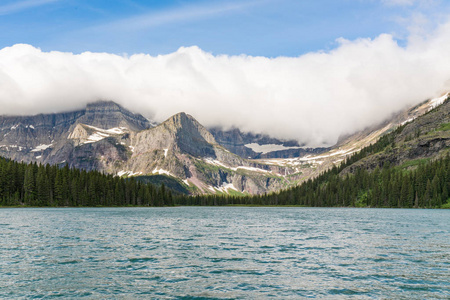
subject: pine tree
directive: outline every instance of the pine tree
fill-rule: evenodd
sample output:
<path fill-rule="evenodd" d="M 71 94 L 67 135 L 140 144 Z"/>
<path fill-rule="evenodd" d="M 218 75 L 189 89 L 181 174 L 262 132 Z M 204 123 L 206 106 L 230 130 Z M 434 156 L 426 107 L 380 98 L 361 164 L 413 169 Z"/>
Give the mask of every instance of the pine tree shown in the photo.
<path fill-rule="evenodd" d="M 36 205 L 41 206 L 49 206 L 50 204 L 49 189 L 50 191 L 49 182 L 45 169 L 43 167 L 39 167 L 38 170 L 36 177 L 36 193 L 37 191 L 36 200 Z"/>
<path fill-rule="evenodd" d="M 24 201 L 25 205 L 37 205 L 37 203 L 35 203 L 35 181 L 33 169 L 30 165 L 29 167 L 26 168 L 24 182 Z"/>
<path fill-rule="evenodd" d="M 64 183 L 62 177 L 62 171 L 58 170 L 56 173 L 54 185 L 54 195 L 55 203 L 57 206 L 61 206 L 64 205 L 64 192 L 65 188 L 64 187 Z"/>

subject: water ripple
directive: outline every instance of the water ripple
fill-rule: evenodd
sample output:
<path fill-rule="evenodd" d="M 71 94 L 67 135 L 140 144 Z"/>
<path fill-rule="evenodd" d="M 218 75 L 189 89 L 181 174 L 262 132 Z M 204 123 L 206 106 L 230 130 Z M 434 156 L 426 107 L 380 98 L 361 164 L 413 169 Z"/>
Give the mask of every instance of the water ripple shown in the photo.
<path fill-rule="evenodd" d="M 411 299 L 450 299 L 450 252 L 449 227 L 450 211 L 438 210 L 279 208 L 118 208 L 0 209 L 0 298 L 120 298 L 133 299 L 150 298 L 173 299 L 251 299 L 283 298 L 368 299 L 388 298 Z"/>

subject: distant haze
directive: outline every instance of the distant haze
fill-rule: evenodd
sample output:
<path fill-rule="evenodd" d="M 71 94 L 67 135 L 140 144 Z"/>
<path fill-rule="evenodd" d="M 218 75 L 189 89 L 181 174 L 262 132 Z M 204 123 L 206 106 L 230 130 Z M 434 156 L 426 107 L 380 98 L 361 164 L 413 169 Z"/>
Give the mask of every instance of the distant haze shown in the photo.
<path fill-rule="evenodd" d="M 86 103 L 101 99 L 114 101 L 159 123 L 177 112 L 183 111 L 192 115 L 205 126 L 237 127 L 242 130 L 268 134 L 278 138 L 295 139 L 310 146 L 329 145 L 334 143 L 340 135 L 354 132 L 382 121 L 398 110 L 443 93 L 450 89 L 450 24 L 446 24 L 426 36 L 411 36 L 406 46 L 399 46 L 391 35 L 385 34 L 374 39 L 340 40 L 337 48 L 329 52 L 316 52 L 294 57 L 264 57 L 213 55 L 195 47 L 182 48 L 171 54 L 155 56 L 139 54 L 129 56 L 104 53 L 83 53 L 43 52 L 29 45 L 19 44 L 0 50 L 0 114 L 31 114 L 67 111 L 82 108 Z"/>

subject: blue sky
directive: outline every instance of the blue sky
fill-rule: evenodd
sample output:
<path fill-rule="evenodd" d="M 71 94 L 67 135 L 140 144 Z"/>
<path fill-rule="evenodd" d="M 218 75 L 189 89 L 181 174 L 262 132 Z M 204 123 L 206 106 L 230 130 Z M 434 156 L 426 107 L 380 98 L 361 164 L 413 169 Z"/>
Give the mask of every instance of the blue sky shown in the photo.
<path fill-rule="evenodd" d="M 450 1 L 442 0 L 248 0 L 235 1 L 205 0 L 124 1 L 88 0 L 1 0 L 0 5 L 0 49 L 19 43 L 29 44 L 47 51 L 61 51 L 79 53 L 86 51 L 122 54 L 147 53 L 152 55 L 172 53 L 182 46 L 197 46 L 207 52 L 218 54 L 264 56 L 270 57 L 285 56 L 298 56 L 308 52 L 322 50 L 329 51 L 337 46 L 336 39 L 341 37 L 351 40 L 359 38 L 374 38 L 382 33 L 392 34 L 402 44 L 412 29 L 433 27 L 447 17 L 450 10 Z"/>
<path fill-rule="evenodd" d="M 332 145 L 340 136 L 378 124 L 400 110 L 450 91 L 450 0 L 168 0 L 164 1 L 48 0 L 0 0 L 0 114 L 32 114 L 68 111 L 84 107 L 87 103 L 101 99 L 112 100 L 159 123 L 179 111 L 189 113 L 206 126 L 238 127 L 242 130 L 268 134 L 277 138 L 294 139 L 311 146 Z"/>

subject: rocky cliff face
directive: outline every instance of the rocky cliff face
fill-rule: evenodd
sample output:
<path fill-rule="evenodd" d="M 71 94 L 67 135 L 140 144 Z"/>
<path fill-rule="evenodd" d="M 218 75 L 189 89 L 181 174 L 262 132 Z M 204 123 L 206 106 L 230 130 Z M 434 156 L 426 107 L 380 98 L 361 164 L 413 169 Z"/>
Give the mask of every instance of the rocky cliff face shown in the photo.
<path fill-rule="evenodd" d="M 195 193 L 212 193 L 221 192 L 250 193 L 257 194 L 281 188 L 285 182 L 285 178 L 278 175 L 280 168 L 262 164 L 246 160 L 232 153 L 217 143 L 212 134 L 191 116 L 184 113 L 179 113 L 153 128 L 135 133 L 131 135 L 130 146 L 132 153 L 127 162 L 123 164 L 123 170 L 119 171 L 125 174 L 165 174 L 181 180 Z"/>
<path fill-rule="evenodd" d="M 343 139 L 333 149 L 302 149 L 298 143 L 272 139 L 266 136 L 243 133 L 236 129 L 231 131 L 207 130 L 191 116 L 184 113 L 176 114 L 157 126 L 153 126 L 142 116 L 131 112 L 112 102 L 99 102 L 88 105 L 84 110 L 66 113 L 24 117 L 4 116 L 0 117 L 0 155 L 20 161 L 57 164 L 89 170 L 97 170 L 120 176 L 147 176 L 162 175 L 172 179 L 194 194 L 206 193 L 259 194 L 278 190 L 296 185 L 309 178 L 316 176 L 334 164 L 338 164 L 348 156 L 375 141 L 383 134 L 425 113 L 435 105 L 436 100 L 431 100 L 398 115 L 388 122 Z M 411 157 L 431 157 L 435 150 L 448 148 L 448 137 L 442 136 L 442 132 L 423 122 L 417 127 L 406 126 L 404 130 L 407 137 L 416 134 L 418 129 L 428 132 L 415 147 L 406 140 L 402 142 Z M 431 111 L 420 120 L 430 120 L 437 117 Z M 439 115 L 445 124 L 448 117 L 448 109 L 444 108 L 444 114 Z M 440 134 L 430 134 L 434 130 Z"/>
<path fill-rule="evenodd" d="M 83 115 L 77 121 L 77 123 L 85 124 L 104 129 L 123 127 L 133 131 L 140 131 L 151 127 L 151 126 L 148 120 L 139 114 L 135 114 L 125 109 L 112 101 L 100 101 L 94 103 L 88 104 Z"/>
<path fill-rule="evenodd" d="M 442 149 L 448 149 L 448 131 L 438 129 L 442 123 L 450 122 L 443 116 L 448 116 L 448 110 L 449 100 L 443 102 L 450 97 L 449 92 L 437 98 L 427 100 L 414 107 L 405 109 L 384 122 L 348 136 L 342 137 L 335 146 L 328 151 L 318 154 L 310 154 L 300 157 L 284 159 L 262 159 L 259 161 L 269 164 L 294 168 L 295 172 L 294 175 L 301 173 L 303 177 L 296 184 L 308 179 L 316 177 L 320 174 L 334 165 L 338 165 L 348 157 L 365 147 L 376 142 L 382 136 L 394 130 L 400 126 L 407 125 L 400 136 L 405 140 L 398 142 L 401 147 L 393 147 L 393 151 L 387 151 L 358 162 L 360 164 L 366 164 L 365 168 L 370 169 L 382 165 L 385 161 L 389 161 L 395 165 L 401 164 L 411 160 L 424 158 L 431 159 L 436 155 L 440 155 Z M 417 132 L 427 132 L 427 134 L 420 134 L 420 141 L 413 138 Z"/>
<path fill-rule="evenodd" d="M 209 130 L 219 144 L 226 148 L 230 151 L 244 158 L 252 159 L 273 158 L 288 158 L 299 157 L 312 154 L 319 154 L 331 149 L 328 148 L 308 148 L 294 140 L 281 140 L 262 134 L 256 134 L 248 132 L 245 133 L 236 128 L 228 130 L 223 130 L 220 128 L 210 128 Z"/>
<path fill-rule="evenodd" d="M 244 159 L 232 153 L 216 142 L 214 136 L 191 116 L 181 112 L 153 128 L 144 117 L 133 113 L 112 102 L 101 101 L 88 105 L 84 110 L 68 113 L 19 117 L 5 116 L 0 118 L 0 155 L 20 161 L 57 164 L 89 170 L 98 170 L 121 176 L 141 176 L 164 175 L 178 181 L 193 193 L 263 193 L 284 187 L 288 182 L 281 174 L 291 173 L 290 168 L 267 165 Z"/>
<path fill-rule="evenodd" d="M 20 161 L 31 162 L 35 161 L 43 163 L 51 163 L 51 164 L 68 162 L 67 155 L 75 147 L 79 145 L 73 135 L 80 134 L 84 127 L 77 126 L 82 124 L 95 127 L 88 132 L 92 132 L 98 129 L 125 128 L 128 130 L 143 130 L 151 127 L 150 122 L 140 115 L 134 114 L 118 105 L 113 102 L 103 101 L 99 101 L 89 105 L 83 110 L 73 112 L 31 116 L 0 116 L 0 155 Z M 103 133 L 104 138 L 109 133 Z"/>
<path fill-rule="evenodd" d="M 450 99 L 446 102 L 432 110 L 419 117 L 404 124 L 396 135 L 393 143 L 380 152 L 366 157 L 353 164 L 343 171 L 343 174 L 352 173 L 359 168 L 363 168 L 367 170 L 373 170 L 376 168 L 382 168 L 385 163 L 389 162 L 390 166 L 395 166 L 403 168 L 413 168 L 422 163 L 442 157 L 450 153 Z"/>

